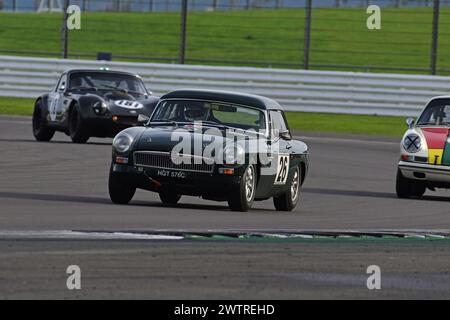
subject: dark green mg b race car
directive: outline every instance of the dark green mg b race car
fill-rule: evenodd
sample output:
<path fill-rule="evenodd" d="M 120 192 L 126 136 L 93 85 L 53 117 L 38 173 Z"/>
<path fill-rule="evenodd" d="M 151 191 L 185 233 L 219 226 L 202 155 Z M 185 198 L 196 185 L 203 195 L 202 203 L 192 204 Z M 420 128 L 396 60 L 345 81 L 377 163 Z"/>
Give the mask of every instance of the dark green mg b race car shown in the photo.
<path fill-rule="evenodd" d="M 119 133 L 113 141 L 113 155 L 109 181 L 109 192 L 112 201 L 117 204 L 127 204 L 132 200 L 137 188 L 159 193 L 161 201 L 166 204 L 175 205 L 183 195 L 201 197 L 207 200 L 220 201 L 227 201 L 232 211 L 248 211 L 254 202 L 273 198 L 275 208 L 280 211 L 292 211 L 299 202 L 300 190 L 308 171 L 308 149 L 305 143 L 293 140 L 282 108 L 277 102 L 264 97 L 220 91 L 177 90 L 162 97 L 151 117 L 140 116 L 140 120 L 145 126 L 129 128 Z"/>

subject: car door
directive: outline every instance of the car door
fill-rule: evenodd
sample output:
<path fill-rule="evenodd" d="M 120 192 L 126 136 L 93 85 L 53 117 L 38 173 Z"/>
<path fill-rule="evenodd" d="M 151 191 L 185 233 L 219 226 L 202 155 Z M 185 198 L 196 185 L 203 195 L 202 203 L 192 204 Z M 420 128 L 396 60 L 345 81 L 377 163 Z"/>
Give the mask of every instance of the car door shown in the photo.
<path fill-rule="evenodd" d="M 274 188 L 284 190 L 288 184 L 288 183 L 292 165 L 291 161 L 292 147 L 289 140 L 290 133 L 284 114 L 281 110 L 271 110 L 269 114 L 271 134 L 274 162 L 276 165 L 276 174 L 274 180 Z"/>
<path fill-rule="evenodd" d="M 50 122 L 57 123 L 61 121 L 62 104 L 64 99 L 64 93 L 66 89 L 67 81 L 67 74 L 63 74 L 58 82 L 58 83 L 54 90 L 49 95 L 48 107 L 49 111 Z"/>
<path fill-rule="evenodd" d="M 273 110 L 268 112 L 267 115 L 269 118 L 269 137 L 267 143 L 270 156 L 268 165 L 261 165 L 261 173 L 259 180 L 257 194 L 257 198 L 266 198 L 283 193 L 288 187 L 289 175 L 294 171 L 290 170 L 292 164 L 291 161 L 292 147 L 289 141 L 279 134 L 289 132 L 285 118 L 282 111 Z"/>

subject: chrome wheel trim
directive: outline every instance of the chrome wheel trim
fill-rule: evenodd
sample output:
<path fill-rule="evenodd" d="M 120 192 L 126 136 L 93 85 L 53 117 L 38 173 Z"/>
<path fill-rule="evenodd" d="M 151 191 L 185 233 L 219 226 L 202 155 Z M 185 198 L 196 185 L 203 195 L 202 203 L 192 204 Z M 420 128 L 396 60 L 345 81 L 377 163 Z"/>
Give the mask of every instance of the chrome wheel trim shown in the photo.
<path fill-rule="evenodd" d="M 253 166 L 249 166 L 246 170 L 245 179 L 245 192 L 246 200 L 247 202 L 251 202 L 253 200 L 255 191 L 255 170 Z"/>
<path fill-rule="evenodd" d="M 295 202 L 297 199 L 299 195 L 300 180 L 299 169 L 297 168 L 294 174 L 294 177 L 291 184 L 291 198 L 292 202 Z"/>

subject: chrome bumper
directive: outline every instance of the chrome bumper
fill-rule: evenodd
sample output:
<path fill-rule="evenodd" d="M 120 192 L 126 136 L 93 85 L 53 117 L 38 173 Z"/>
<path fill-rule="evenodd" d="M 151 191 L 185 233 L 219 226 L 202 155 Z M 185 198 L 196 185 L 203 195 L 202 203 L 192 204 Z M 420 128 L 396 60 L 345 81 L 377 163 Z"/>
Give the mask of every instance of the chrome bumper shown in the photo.
<path fill-rule="evenodd" d="M 424 181 L 450 183 L 450 166 L 434 165 L 425 164 L 400 161 L 398 167 L 405 178 Z"/>

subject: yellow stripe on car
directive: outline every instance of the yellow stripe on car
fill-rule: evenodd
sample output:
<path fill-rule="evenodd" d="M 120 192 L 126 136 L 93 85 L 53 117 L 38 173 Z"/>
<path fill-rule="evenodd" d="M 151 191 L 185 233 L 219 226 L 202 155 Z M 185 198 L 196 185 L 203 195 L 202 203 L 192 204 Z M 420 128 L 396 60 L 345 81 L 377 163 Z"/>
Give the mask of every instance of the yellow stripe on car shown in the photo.
<path fill-rule="evenodd" d="M 444 151 L 443 149 L 429 149 L 429 164 L 436 165 L 442 165 L 442 162 Z"/>

